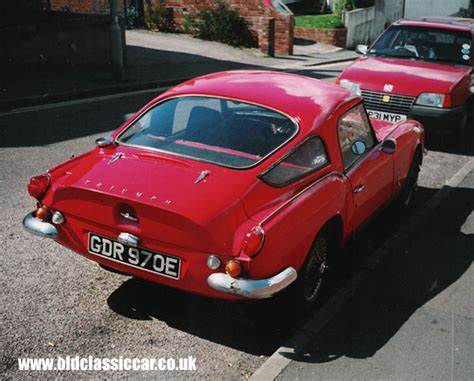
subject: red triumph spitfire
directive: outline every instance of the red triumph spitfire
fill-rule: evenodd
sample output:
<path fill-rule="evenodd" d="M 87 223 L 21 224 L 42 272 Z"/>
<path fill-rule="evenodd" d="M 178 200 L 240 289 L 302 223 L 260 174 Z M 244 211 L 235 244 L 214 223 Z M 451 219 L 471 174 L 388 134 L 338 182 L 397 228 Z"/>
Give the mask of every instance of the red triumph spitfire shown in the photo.
<path fill-rule="evenodd" d="M 393 200 L 409 205 L 422 160 L 424 132 L 419 122 L 409 120 L 394 124 L 369 119 L 361 98 L 341 87 L 305 77 L 281 73 L 257 71 L 237 71 L 207 75 L 184 83 L 157 97 L 109 137 L 98 139 L 96 148 L 31 179 L 27 190 L 37 201 L 37 209 L 23 219 L 25 230 L 42 237 L 48 237 L 103 266 L 150 281 L 211 297 L 239 299 L 270 297 L 291 285 L 303 302 L 312 303 L 317 297 L 329 259 L 346 239 L 386 204 Z"/>

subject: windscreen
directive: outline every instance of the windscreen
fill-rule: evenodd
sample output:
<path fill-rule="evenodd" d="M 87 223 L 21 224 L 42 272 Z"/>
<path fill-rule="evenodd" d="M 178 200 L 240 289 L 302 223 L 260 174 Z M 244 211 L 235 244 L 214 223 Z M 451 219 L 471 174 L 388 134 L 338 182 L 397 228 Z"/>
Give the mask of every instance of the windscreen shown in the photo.
<path fill-rule="evenodd" d="M 240 168 L 250 167 L 263 159 L 284 144 L 296 134 L 298 128 L 289 118 L 276 111 L 248 103 L 226 99 L 199 96 L 191 97 L 185 96 L 171 99 L 157 105 L 146 112 L 118 137 L 118 143 L 146 148 L 229 167 Z"/>
<path fill-rule="evenodd" d="M 394 57 L 399 58 L 463 65 L 471 66 L 472 58 L 472 40 L 470 32 L 437 28 L 410 26 L 393 26 L 384 33 L 369 50 L 368 54 L 372 56 Z"/>

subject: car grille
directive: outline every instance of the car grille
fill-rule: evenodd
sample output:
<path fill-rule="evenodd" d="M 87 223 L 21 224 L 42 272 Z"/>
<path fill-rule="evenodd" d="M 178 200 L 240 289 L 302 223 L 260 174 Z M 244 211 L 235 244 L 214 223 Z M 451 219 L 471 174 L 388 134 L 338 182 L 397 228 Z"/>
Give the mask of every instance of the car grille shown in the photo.
<path fill-rule="evenodd" d="M 370 91 L 362 90 L 362 97 L 364 100 L 367 109 L 392 113 L 403 114 L 408 114 L 410 111 L 412 106 L 415 101 L 415 97 L 397 95 L 386 93 L 374 92 Z M 384 96 L 389 96 L 390 98 L 389 102 L 384 102 L 383 99 Z"/>

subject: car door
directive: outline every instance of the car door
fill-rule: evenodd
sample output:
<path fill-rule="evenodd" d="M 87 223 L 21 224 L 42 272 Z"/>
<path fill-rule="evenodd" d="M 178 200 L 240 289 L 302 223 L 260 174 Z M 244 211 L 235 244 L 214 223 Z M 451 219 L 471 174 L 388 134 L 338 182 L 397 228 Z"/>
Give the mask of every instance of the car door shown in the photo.
<path fill-rule="evenodd" d="M 344 173 L 351 183 L 353 196 L 354 208 L 353 229 L 357 229 L 362 225 L 378 210 L 391 199 L 393 190 L 393 155 L 385 153 L 380 149 L 381 145 L 378 143 L 362 102 L 342 115 L 338 123 L 338 136 L 344 167 Z"/>

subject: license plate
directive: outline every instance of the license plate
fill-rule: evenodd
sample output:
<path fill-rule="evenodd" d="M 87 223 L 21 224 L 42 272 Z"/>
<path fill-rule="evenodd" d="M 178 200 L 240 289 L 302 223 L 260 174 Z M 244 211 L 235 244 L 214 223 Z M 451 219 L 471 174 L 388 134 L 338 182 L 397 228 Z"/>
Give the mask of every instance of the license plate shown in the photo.
<path fill-rule="evenodd" d="M 384 112 L 372 110 L 367 110 L 369 117 L 375 118 L 379 120 L 384 121 L 391 123 L 396 123 L 401 121 L 405 121 L 407 119 L 407 115 Z"/>
<path fill-rule="evenodd" d="M 89 253 L 136 268 L 170 278 L 178 280 L 180 276 L 181 259 L 180 258 L 142 248 L 138 248 L 125 245 L 115 240 L 92 233 L 88 234 L 88 249 Z"/>

